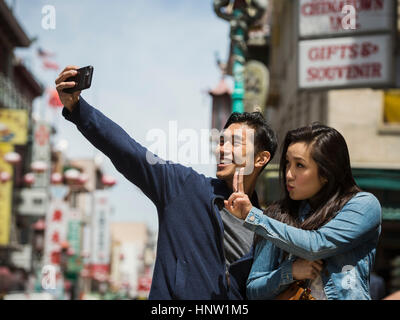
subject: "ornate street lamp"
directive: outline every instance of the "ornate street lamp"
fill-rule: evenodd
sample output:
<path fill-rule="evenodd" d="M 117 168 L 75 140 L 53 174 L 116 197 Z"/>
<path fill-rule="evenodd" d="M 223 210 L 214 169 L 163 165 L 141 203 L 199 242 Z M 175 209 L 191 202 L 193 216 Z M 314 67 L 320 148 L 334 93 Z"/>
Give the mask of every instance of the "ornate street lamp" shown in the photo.
<path fill-rule="evenodd" d="M 26 185 L 31 186 L 35 181 L 35 175 L 32 173 L 28 173 L 24 175 L 23 180 Z"/>
<path fill-rule="evenodd" d="M 266 9 L 268 4 L 268 0 L 214 0 L 214 11 L 216 12 L 217 16 L 229 22 L 231 27 L 230 34 L 232 45 L 232 52 L 233 64 L 232 71 L 234 79 L 234 89 L 232 95 L 232 112 L 244 112 L 244 105 L 243 101 L 244 97 L 244 66 L 246 61 L 247 47 L 246 42 L 248 38 L 248 29 L 253 24 L 262 16 Z"/>
<path fill-rule="evenodd" d="M 63 179 L 63 178 L 62 174 L 58 173 L 59 172 L 54 172 L 53 174 L 52 172 L 51 179 L 51 184 L 58 184 L 62 183 Z"/>
<path fill-rule="evenodd" d="M 47 163 L 43 161 L 34 161 L 31 165 L 31 170 L 36 173 L 42 173 L 46 171 L 48 167 Z"/>
<path fill-rule="evenodd" d="M 0 183 L 5 183 L 11 180 L 12 177 L 10 173 L 5 171 L 1 171 L 3 172 L 0 172 Z"/>

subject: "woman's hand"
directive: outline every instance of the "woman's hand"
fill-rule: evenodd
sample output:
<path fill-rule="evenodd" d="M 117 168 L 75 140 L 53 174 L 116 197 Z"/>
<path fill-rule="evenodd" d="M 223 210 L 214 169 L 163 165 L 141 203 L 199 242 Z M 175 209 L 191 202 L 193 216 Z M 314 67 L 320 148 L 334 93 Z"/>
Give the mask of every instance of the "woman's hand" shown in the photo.
<path fill-rule="evenodd" d="M 224 201 L 225 207 L 229 212 L 235 216 L 240 219 L 245 220 L 252 207 L 252 205 L 248 197 L 244 192 L 244 185 L 243 181 L 244 173 L 244 168 L 236 169 L 233 179 L 233 188 L 234 192 L 229 198 L 229 199 Z"/>
<path fill-rule="evenodd" d="M 323 260 L 311 261 L 300 259 L 300 258 L 293 262 L 292 269 L 292 271 L 293 279 L 298 280 L 304 280 L 308 279 L 313 280 L 319 275 L 323 268 Z"/>

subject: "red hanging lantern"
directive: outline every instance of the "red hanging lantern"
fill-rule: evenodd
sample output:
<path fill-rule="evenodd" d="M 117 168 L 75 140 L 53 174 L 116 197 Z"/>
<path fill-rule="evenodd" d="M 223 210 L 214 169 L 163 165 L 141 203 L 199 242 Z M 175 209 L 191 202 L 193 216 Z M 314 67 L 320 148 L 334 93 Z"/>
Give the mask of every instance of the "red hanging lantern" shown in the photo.
<path fill-rule="evenodd" d="M 60 173 L 56 172 L 54 173 L 52 173 L 51 178 L 51 184 L 58 184 L 62 182 L 63 178 L 63 177 Z"/>
<path fill-rule="evenodd" d="M 3 172 L 0 172 L 0 181 L 1 183 L 5 183 L 11 180 L 11 176 L 12 177 L 10 173 L 5 171 L 1 171 Z"/>
<path fill-rule="evenodd" d="M 43 161 L 36 161 L 32 163 L 31 166 L 32 171 L 34 171 L 36 173 L 42 173 L 46 171 L 48 167 L 47 163 Z"/>
<path fill-rule="evenodd" d="M 116 182 L 115 178 L 109 175 L 103 175 L 101 180 L 103 184 L 104 185 L 110 187 L 115 185 L 116 183 Z"/>
<path fill-rule="evenodd" d="M 31 185 L 35 182 L 35 175 L 32 173 L 28 173 L 24 175 L 23 179 L 24 183 L 30 186 Z"/>
<path fill-rule="evenodd" d="M 12 165 L 14 165 L 20 162 L 21 160 L 21 156 L 16 152 L 9 152 L 4 155 L 4 160 L 8 163 Z"/>
<path fill-rule="evenodd" d="M 34 184 L 35 182 L 35 177 L 33 173 L 27 173 L 29 174 L 25 174 L 23 178 L 23 181 L 25 185 L 30 186 Z"/>
<path fill-rule="evenodd" d="M 33 226 L 33 229 L 37 231 L 41 231 L 45 230 L 45 221 L 42 219 L 38 220 Z"/>
<path fill-rule="evenodd" d="M 81 173 L 77 170 L 72 168 L 65 171 L 64 175 L 68 182 L 74 182 L 78 181 L 80 174 Z"/>

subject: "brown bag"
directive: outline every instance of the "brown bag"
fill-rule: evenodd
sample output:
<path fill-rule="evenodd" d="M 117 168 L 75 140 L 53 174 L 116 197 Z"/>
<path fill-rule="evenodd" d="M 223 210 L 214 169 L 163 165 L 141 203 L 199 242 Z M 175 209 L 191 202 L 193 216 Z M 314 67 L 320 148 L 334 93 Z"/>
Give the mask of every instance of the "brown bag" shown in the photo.
<path fill-rule="evenodd" d="M 281 293 L 276 297 L 275 296 L 275 300 L 316 300 L 311 294 L 311 290 L 307 287 L 303 281 L 296 281 L 291 284 L 288 289 L 287 289 Z"/>

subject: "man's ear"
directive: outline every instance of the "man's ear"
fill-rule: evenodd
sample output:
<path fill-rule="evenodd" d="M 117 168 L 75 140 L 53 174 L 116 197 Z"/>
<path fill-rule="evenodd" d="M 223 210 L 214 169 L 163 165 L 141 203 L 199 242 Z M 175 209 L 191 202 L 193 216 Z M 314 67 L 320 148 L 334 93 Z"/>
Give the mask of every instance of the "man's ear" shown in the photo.
<path fill-rule="evenodd" d="M 270 153 L 267 151 L 262 151 L 257 154 L 255 161 L 255 167 L 257 168 L 261 168 L 265 166 L 269 161 L 271 157 Z"/>

